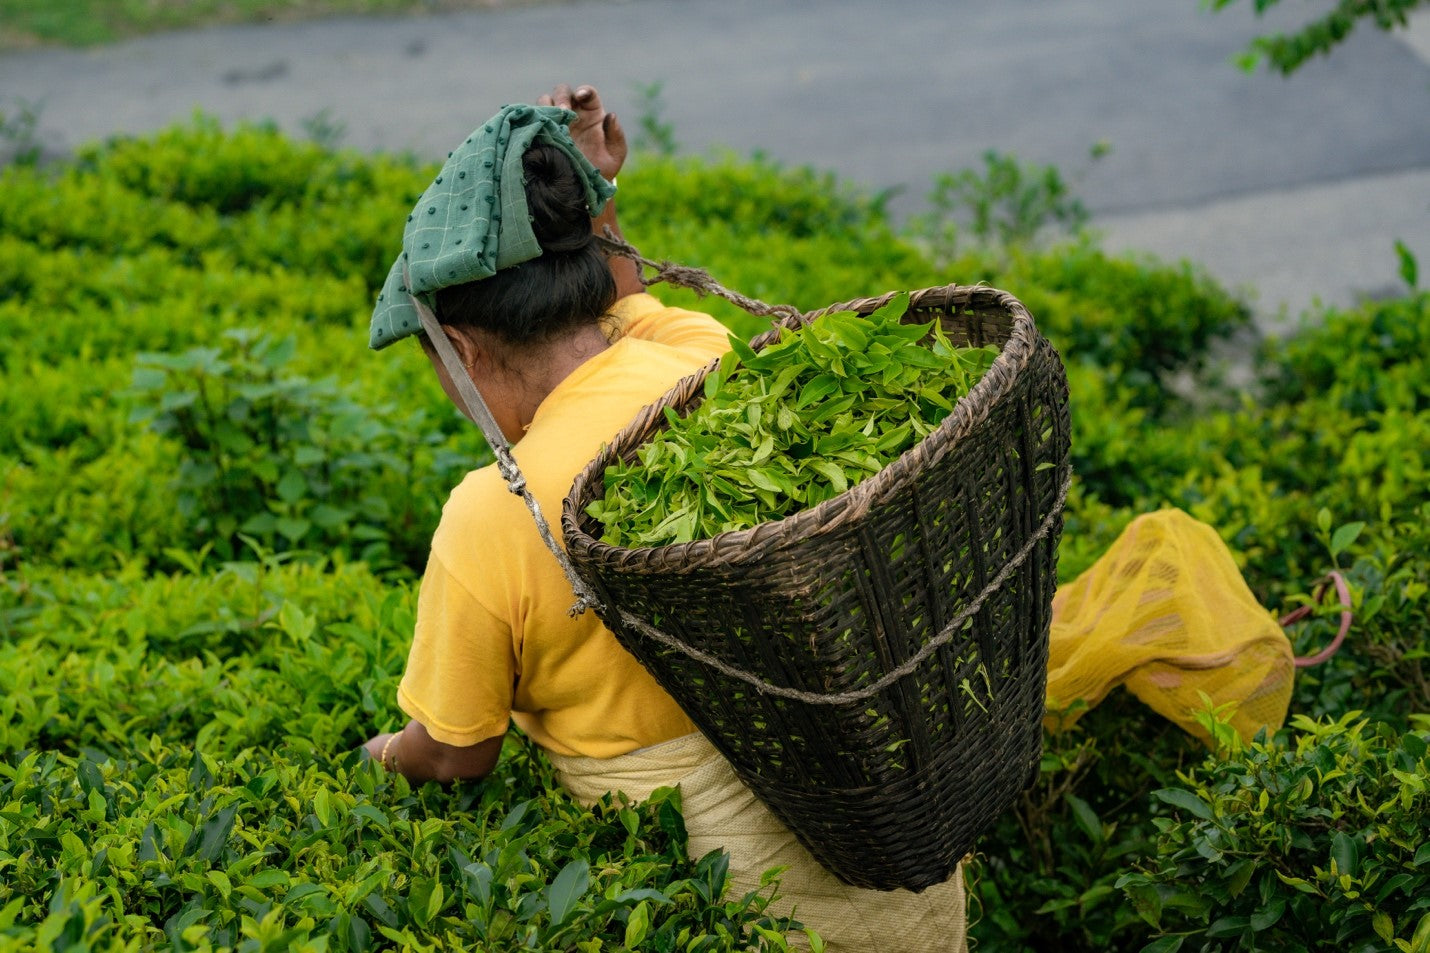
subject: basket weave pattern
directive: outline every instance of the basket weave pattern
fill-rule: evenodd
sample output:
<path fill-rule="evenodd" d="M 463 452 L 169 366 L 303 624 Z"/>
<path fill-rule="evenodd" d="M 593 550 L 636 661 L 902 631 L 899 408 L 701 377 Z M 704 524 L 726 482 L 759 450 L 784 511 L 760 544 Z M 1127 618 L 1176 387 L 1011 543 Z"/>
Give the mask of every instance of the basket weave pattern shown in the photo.
<path fill-rule="evenodd" d="M 743 779 L 824 866 L 846 883 L 869 888 L 918 890 L 946 880 L 979 836 L 1035 775 L 1039 757 L 1062 490 L 1068 475 L 1069 427 L 1066 381 L 1060 361 L 1017 299 L 996 289 L 949 286 L 914 292 L 905 322 L 939 320 L 955 345 L 999 344 L 1003 351 L 980 382 L 931 435 L 878 474 L 839 496 L 781 521 L 690 543 L 634 551 L 605 544 L 584 508 L 603 493 L 603 471 L 618 458 L 626 459 L 665 425 L 663 406 L 686 413 L 699 403 L 706 370 L 684 380 L 630 424 L 576 480 L 563 511 L 563 537 L 578 574 L 598 593 L 604 622 L 670 693 Z M 1026 547 L 1026 557 L 944 644 L 906 675 L 871 695 L 829 704 L 779 696 L 643 635 L 621 617 L 627 614 L 777 689 L 848 696 L 876 683 L 934 639 Z M 887 296 L 830 306 L 867 315 L 888 301 Z M 751 343 L 757 351 L 777 338 L 773 331 Z"/>

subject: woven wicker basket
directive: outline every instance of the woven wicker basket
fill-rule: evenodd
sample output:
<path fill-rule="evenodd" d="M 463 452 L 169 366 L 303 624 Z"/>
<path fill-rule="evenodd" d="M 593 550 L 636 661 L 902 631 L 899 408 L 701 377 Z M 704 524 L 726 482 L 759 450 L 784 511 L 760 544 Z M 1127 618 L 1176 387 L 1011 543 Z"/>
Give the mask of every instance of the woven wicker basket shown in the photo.
<path fill-rule="evenodd" d="M 990 288 L 949 286 L 914 292 L 905 322 L 940 320 L 954 344 L 999 344 L 1003 350 L 983 379 L 935 432 L 884 470 L 840 496 L 777 522 L 692 543 L 633 550 L 606 545 L 584 508 L 603 493 L 603 471 L 617 458 L 626 459 L 665 424 L 663 406 L 687 412 L 698 404 L 709 368 L 684 380 L 637 418 L 578 476 L 563 508 L 563 532 L 571 562 L 602 602 L 602 619 L 675 699 L 751 788 L 825 867 L 849 885 L 918 890 L 945 881 L 982 833 L 1037 774 L 1047 670 L 1048 636 L 1062 504 L 1069 476 L 1067 386 L 1059 358 L 1014 296 Z M 886 296 L 830 306 L 867 315 L 890 299 Z M 757 350 L 776 338 L 774 330 L 751 343 Z"/>

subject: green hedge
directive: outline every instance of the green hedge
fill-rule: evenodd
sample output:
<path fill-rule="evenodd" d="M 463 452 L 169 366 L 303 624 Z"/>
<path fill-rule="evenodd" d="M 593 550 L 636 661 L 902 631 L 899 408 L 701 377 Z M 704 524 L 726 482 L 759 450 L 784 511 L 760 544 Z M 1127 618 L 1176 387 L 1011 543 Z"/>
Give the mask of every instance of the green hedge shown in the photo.
<path fill-rule="evenodd" d="M 496 774 L 483 784 L 413 790 L 353 754 L 369 733 L 401 723 L 393 698 L 411 629 L 416 580 L 444 496 L 463 471 L 488 459 L 479 437 L 450 407 L 417 348 L 366 351 L 366 314 L 397 245 L 397 227 L 432 170 L 407 160 L 330 152 L 259 127 L 224 130 L 203 117 L 155 136 L 96 145 L 59 167 L 0 171 L 0 647 L 0 948 L 364 949 L 382 946 L 664 950 L 783 949 L 790 926 L 765 917 L 768 894 L 724 898 L 722 857 L 687 858 L 676 798 L 583 810 L 558 791 L 545 758 L 515 735 Z M 1423 950 L 1426 794 L 1422 779 L 1430 685 L 1425 597 L 1430 588 L 1430 294 L 1312 315 L 1301 334 L 1247 349 L 1256 386 L 1244 393 L 1217 384 L 1216 342 L 1248 332 L 1249 310 L 1192 266 L 1108 255 L 1086 238 L 1056 247 L 969 251 L 942 267 L 892 228 L 879 203 L 824 174 L 734 157 L 640 158 L 624 178 L 620 209 L 629 237 L 649 256 L 704 266 L 738 291 L 810 308 L 894 289 L 981 280 L 1018 294 L 1065 356 L 1073 397 L 1075 471 L 1059 571 L 1064 580 L 1086 568 L 1137 512 L 1175 504 L 1214 525 L 1231 544 L 1254 592 L 1271 608 L 1307 602 L 1317 577 L 1338 565 L 1351 583 L 1357 628 L 1332 663 L 1298 674 L 1292 727 L 1251 747 L 1212 754 L 1120 692 L 1047 741 L 1040 780 L 984 839 L 972 870 L 974 934 L 982 950 L 1283 949 L 1293 919 L 1307 948 Z M 1333 598 L 1292 635 L 1302 651 L 1322 646 L 1335 630 Z M 1339 766 L 1364 784 L 1370 815 L 1338 784 L 1297 780 Z M 702 304 L 745 335 L 761 324 L 716 301 Z M 1242 867 L 1218 839 L 1233 837 L 1260 860 Z M 1281 830 L 1295 832 L 1295 852 L 1273 851 Z"/>

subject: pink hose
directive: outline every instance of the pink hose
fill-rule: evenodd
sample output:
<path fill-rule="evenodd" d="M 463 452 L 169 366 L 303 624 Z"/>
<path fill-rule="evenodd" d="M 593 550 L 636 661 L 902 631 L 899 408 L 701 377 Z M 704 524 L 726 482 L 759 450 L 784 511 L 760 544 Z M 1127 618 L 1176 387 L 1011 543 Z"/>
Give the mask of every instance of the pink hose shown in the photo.
<path fill-rule="evenodd" d="M 1315 655 L 1296 657 L 1293 662 L 1297 668 L 1305 668 L 1315 666 L 1325 662 L 1337 652 L 1349 631 L 1353 617 L 1350 607 L 1351 599 L 1348 587 L 1341 573 L 1337 571 L 1331 571 L 1318 584 L 1313 594 L 1313 602 L 1319 602 L 1327 585 L 1333 583 L 1342 607 L 1340 626 L 1335 638 L 1323 649 Z M 1297 608 L 1280 619 L 1279 624 L 1284 628 L 1305 619 L 1314 611 L 1314 605 L 1309 604 Z"/>

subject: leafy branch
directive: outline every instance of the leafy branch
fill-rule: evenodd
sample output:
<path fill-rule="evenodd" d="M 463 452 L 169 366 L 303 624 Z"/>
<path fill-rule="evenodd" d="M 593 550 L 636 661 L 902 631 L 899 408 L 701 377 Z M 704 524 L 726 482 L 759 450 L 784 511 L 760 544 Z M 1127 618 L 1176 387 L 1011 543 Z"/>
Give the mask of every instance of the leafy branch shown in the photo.
<path fill-rule="evenodd" d="M 1407 26 L 1409 13 L 1418 7 L 1425 6 L 1430 0 L 1337 0 L 1333 9 L 1292 33 L 1279 33 L 1257 37 L 1237 59 L 1239 65 L 1250 73 L 1263 62 L 1283 75 L 1290 75 L 1314 56 L 1329 53 L 1333 48 L 1346 40 L 1361 21 L 1369 17 L 1379 29 L 1386 31 Z M 1256 15 L 1261 16 L 1280 0 L 1252 0 Z M 1209 0 L 1211 10 L 1221 10 L 1238 0 Z"/>

